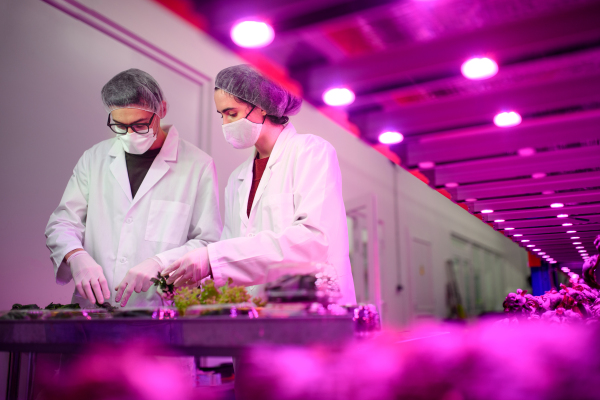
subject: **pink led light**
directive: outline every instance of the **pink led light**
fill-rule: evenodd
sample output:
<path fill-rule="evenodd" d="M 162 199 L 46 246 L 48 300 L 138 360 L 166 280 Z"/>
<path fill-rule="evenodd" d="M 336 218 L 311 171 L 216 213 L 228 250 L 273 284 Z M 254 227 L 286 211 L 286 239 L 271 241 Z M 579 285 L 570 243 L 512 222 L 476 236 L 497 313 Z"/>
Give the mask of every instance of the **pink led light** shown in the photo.
<path fill-rule="evenodd" d="M 525 243 L 527 242 L 530 242 L 530 240 L 526 239 L 520 241 Z"/>
<path fill-rule="evenodd" d="M 563 223 L 562 226 L 571 226 L 574 224 L 570 223 Z"/>
<path fill-rule="evenodd" d="M 524 235 L 522 234 L 514 234 L 513 236 L 516 237 L 520 237 Z"/>
<path fill-rule="evenodd" d="M 579 237 L 573 236 L 575 237 L 571 237 L 571 239 L 580 239 L 580 237 Z"/>
<path fill-rule="evenodd" d="M 510 127 L 518 125 L 522 122 L 521 116 L 517 113 L 513 111 L 508 112 L 503 112 L 496 115 L 493 120 L 495 125 L 499 127 Z"/>
<path fill-rule="evenodd" d="M 570 230 L 565 233 L 569 234 L 571 233 L 575 233 L 578 231 L 572 230 Z"/>
<path fill-rule="evenodd" d="M 257 21 L 244 21 L 235 25 L 232 29 L 230 33 L 231 38 L 234 43 L 241 47 L 250 48 L 257 48 L 269 45 L 274 39 L 275 34 L 273 29 L 268 23 Z"/>
<path fill-rule="evenodd" d="M 550 190 L 546 191 L 543 191 L 542 194 L 545 195 L 550 195 L 555 193 L 554 191 Z"/>
<path fill-rule="evenodd" d="M 533 250 L 534 252 L 538 252 L 542 250 L 538 248 L 536 248 L 538 249 L 534 248 Z"/>
<path fill-rule="evenodd" d="M 529 244 L 531 245 L 527 245 L 526 247 L 531 248 L 531 247 L 535 247 L 535 245 L 533 244 Z"/>
<path fill-rule="evenodd" d="M 496 223 L 499 223 L 504 222 L 506 221 L 502 219 L 498 219 L 493 221 Z"/>
<path fill-rule="evenodd" d="M 556 264 L 558 262 L 554 260 L 553 260 L 548 263 L 552 264 Z"/>
<path fill-rule="evenodd" d="M 564 204 L 562 203 L 554 203 L 549 206 L 552 208 L 560 208 L 564 207 Z"/>
<path fill-rule="evenodd" d="M 474 198 L 469 198 L 464 200 L 467 202 L 475 202 L 478 200 Z"/>
<path fill-rule="evenodd" d="M 490 209 L 489 209 L 485 209 L 480 212 L 483 214 L 487 214 L 492 213 L 495 211 Z"/>
<path fill-rule="evenodd" d="M 532 174 L 532 178 L 535 179 L 540 179 L 546 177 L 546 173 L 540 172 Z"/>
<path fill-rule="evenodd" d="M 327 104 L 331 106 L 343 106 L 348 105 L 354 102 L 355 98 L 355 94 L 350 89 L 346 88 L 332 88 L 323 93 L 323 101 Z"/>
<path fill-rule="evenodd" d="M 511 227 L 508 227 L 504 228 L 504 230 L 509 231 L 509 230 L 513 230 L 516 228 Z"/>
<path fill-rule="evenodd" d="M 573 242 L 574 245 L 580 245 L 583 243 L 581 242 Z"/>
<path fill-rule="evenodd" d="M 540 252 L 537 254 L 541 255 L 545 255 L 547 253 L 544 252 Z"/>
<path fill-rule="evenodd" d="M 567 267 L 562 267 L 561 270 L 566 273 L 571 271 L 570 270 L 568 267 Z"/>
<path fill-rule="evenodd" d="M 557 215 L 557 218 L 566 218 L 570 215 L 566 214 L 561 214 Z"/>
<path fill-rule="evenodd" d="M 385 144 L 397 144 L 403 141 L 404 137 L 401 133 L 392 131 L 388 131 L 380 134 L 378 140 L 379 138 L 380 143 Z"/>
<path fill-rule="evenodd" d="M 485 58 L 472 58 L 464 62 L 461 67 L 461 71 L 463 75 L 467 78 L 476 80 L 489 78 L 497 74 L 498 70 L 498 66 L 496 62 L 488 58 L 484 57 Z"/>
<path fill-rule="evenodd" d="M 525 157 L 534 155 L 536 152 L 537 151 L 533 148 L 522 148 L 518 150 L 518 155 L 521 156 Z"/>
<path fill-rule="evenodd" d="M 576 249 L 584 249 L 584 246 L 577 246 Z"/>
<path fill-rule="evenodd" d="M 448 182 L 450 183 L 446 183 L 445 186 L 447 188 L 454 188 L 459 186 L 459 184 L 455 182 Z"/>
<path fill-rule="evenodd" d="M 578 250 L 579 253 L 588 253 L 584 250 Z"/>
<path fill-rule="evenodd" d="M 419 162 L 418 167 L 421 169 L 431 169 L 435 167 L 435 163 L 431 161 L 430 161 Z"/>

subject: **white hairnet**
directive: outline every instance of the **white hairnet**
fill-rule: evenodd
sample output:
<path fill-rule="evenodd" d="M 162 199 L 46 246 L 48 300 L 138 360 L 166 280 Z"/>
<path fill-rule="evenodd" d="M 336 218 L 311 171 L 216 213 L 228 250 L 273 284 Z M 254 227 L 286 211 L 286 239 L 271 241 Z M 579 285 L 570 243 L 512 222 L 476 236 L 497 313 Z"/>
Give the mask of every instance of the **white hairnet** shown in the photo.
<path fill-rule="evenodd" d="M 141 70 L 132 68 L 116 75 L 107 83 L 103 87 L 101 93 L 103 103 L 107 112 L 109 113 L 116 109 L 127 108 L 131 108 L 143 110 L 156 113 L 159 118 L 164 118 L 167 112 L 166 100 L 160 86 L 152 76 Z"/>
<path fill-rule="evenodd" d="M 279 117 L 287 116 L 297 114 L 300 110 L 302 99 L 295 96 L 285 89 L 265 77 L 250 66 L 245 64 L 225 68 L 220 71 L 216 78 L 215 86 L 247 102 L 257 106 L 266 111 L 267 115 Z"/>

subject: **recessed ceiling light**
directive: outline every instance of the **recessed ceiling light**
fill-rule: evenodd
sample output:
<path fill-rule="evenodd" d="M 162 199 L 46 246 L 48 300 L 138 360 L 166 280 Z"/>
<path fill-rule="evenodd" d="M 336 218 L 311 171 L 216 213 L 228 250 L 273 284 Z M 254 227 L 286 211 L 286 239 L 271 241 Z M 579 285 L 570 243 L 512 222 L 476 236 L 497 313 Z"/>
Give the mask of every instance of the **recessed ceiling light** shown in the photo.
<path fill-rule="evenodd" d="M 326 91 L 323 95 L 323 101 L 327 104 L 331 106 L 343 106 L 348 105 L 354 102 L 355 98 L 355 94 L 350 89 L 346 88 L 331 88 Z"/>
<path fill-rule="evenodd" d="M 554 203 L 549 206 L 552 208 L 560 208 L 564 207 L 564 204 L 562 203 Z"/>
<path fill-rule="evenodd" d="M 578 231 L 572 230 L 566 232 L 567 234 L 571 233 L 575 233 Z"/>
<path fill-rule="evenodd" d="M 573 236 L 575 237 L 571 237 L 570 239 L 575 240 L 576 239 L 580 239 L 580 237 L 579 237 Z"/>
<path fill-rule="evenodd" d="M 385 144 L 396 144 L 401 143 L 404 139 L 403 135 L 401 133 L 393 131 L 387 131 L 389 132 L 384 132 L 380 134 L 378 139 L 380 143 Z"/>
<path fill-rule="evenodd" d="M 581 242 L 573 242 L 574 245 L 580 245 L 583 243 Z"/>
<path fill-rule="evenodd" d="M 230 36 L 234 43 L 241 47 L 252 48 L 264 47 L 271 43 L 274 39 L 275 34 L 273 29 L 268 23 L 257 21 L 244 21 L 235 25 L 230 32 Z"/>
<path fill-rule="evenodd" d="M 493 120 L 494 124 L 499 127 L 510 127 L 518 125 L 522 122 L 522 118 L 519 113 L 512 111 L 507 112 L 503 112 L 496 115 Z"/>
<path fill-rule="evenodd" d="M 474 198 L 469 198 L 464 200 L 467 202 L 475 202 L 478 200 Z"/>
<path fill-rule="evenodd" d="M 522 242 L 528 242 L 531 240 L 525 239 L 523 240 L 520 241 Z"/>
<path fill-rule="evenodd" d="M 485 209 L 480 212 L 483 214 L 493 213 L 495 211 L 490 209 L 489 209 Z"/>
<path fill-rule="evenodd" d="M 558 262 L 554 260 L 553 260 L 548 262 L 551 264 L 555 264 Z"/>
<path fill-rule="evenodd" d="M 516 237 L 520 237 L 524 235 L 522 234 L 514 234 L 513 236 Z"/>
<path fill-rule="evenodd" d="M 563 223 L 562 226 L 571 226 L 574 224 L 570 223 Z"/>
<path fill-rule="evenodd" d="M 584 246 L 577 246 L 576 249 L 584 249 Z"/>
<path fill-rule="evenodd" d="M 543 191 L 542 194 L 545 195 L 550 195 L 555 193 L 555 192 L 551 190 L 546 190 L 548 191 Z"/>
<path fill-rule="evenodd" d="M 450 183 L 446 183 L 445 186 L 447 188 L 454 188 L 459 186 L 459 184 L 455 182 L 448 182 Z"/>
<path fill-rule="evenodd" d="M 435 163 L 431 161 L 430 161 L 419 162 L 418 167 L 421 169 L 431 169 L 435 167 Z"/>
<path fill-rule="evenodd" d="M 502 219 L 498 219 L 493 221 L 496 223 L 499 223 L 504 222 L 506 221 Z"/>
<path fill-rule="evenodd" d="M 556 216 L 559 218 L 566 218 L 570 216 L 567 214 L 560 214 Z"/>
<path fill-rule="evenodd" d="M 541 251 L 541 249 L 537 248 L 538 249 L 534 248 L 533 251 L 537 252 Z"/>
<path fill-rule="evenodd" d="M 535 245 L 534 244 L 530 244 L 525 247 L 531 248 L 529 247 L 535 247 Z"/>
<path fill-rule="evenodd" d="M 586 251 L 584 250 L 578 250 L 579 253 L 586 253 Z"/>
<path fill-rule="evenodd" d="M 510 227 L 506 227 L 508 228 L 504 228 L 504 230 L 509 231 L 509 230 L 513 230 L 516 228 Z"/>
<path fill-rule="evenodd" d="M 539 179 L 543 178 L 547 176 L 546 173 L 540 172 L 536 173 L 533 173 L 531 177 L 534 179 Z"/>
<path fill-rule="evenodd" d="M 541 255 L 545 255 L 547 253 L 544 252 L 540 252 L 537 254 Z"/>
<path fill-rule="evenodd" d="M 521 156 L 525 157 L 534 155 L 536 152 L 537 151 L 533 148 L 530 147 L 526 148 L 522 148 L 517 151 L 518 155 Z"/>
<path fill-rule="evenodd" d="M 490 78 L 497 74 L 498 70 L 498 66 L 496 62 L 486 57 L 480 58 L 472 58 L 464 62 L 461 67 L 461 71 L 464 76 L 469 79 L 477 80 Z"/>

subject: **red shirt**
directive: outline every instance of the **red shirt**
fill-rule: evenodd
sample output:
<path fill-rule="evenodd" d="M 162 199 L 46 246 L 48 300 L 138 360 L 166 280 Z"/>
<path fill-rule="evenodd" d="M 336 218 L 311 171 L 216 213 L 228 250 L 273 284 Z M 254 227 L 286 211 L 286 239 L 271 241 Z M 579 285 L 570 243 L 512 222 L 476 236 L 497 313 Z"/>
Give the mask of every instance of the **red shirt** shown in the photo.
<path fill-rule="evenodd" d="M 253 177 L 247 207 L 247 213 L 248 217 L 249 217 L 255 195 L 261 179 L 268 162 L 269 158 L 265 158 L 259 159 L 258 158 L 254 160 L 253 171 Z"/>

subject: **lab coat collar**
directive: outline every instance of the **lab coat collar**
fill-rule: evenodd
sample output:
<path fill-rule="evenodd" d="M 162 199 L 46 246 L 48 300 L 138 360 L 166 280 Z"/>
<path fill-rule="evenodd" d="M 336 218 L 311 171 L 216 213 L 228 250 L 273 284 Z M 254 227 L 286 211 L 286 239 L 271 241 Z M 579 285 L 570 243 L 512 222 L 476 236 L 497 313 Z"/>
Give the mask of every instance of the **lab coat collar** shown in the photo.
<path fill-rule="evenodd" d="M 291 123 L 288 123 L 278 137 L 256 192 L 251 209 L 249 218 L 247 212 L 247 205 L 249 198 L 249 194 L 252 182 L 252 170 L 257 151 L 255 150 L 250 158 L 245 162 L 245 166 L 241 169 L 237 179 L 244 180 L 239 187 L 238 192 L 240 215 L 241 220 L 244 227 L 253 219 L 254 210 L 270 180 L 271 174 L 271 168 L 280 160 L 288 140 L 296 134 L 296 130 Z"/>
<path fill-rule="evenodd" d="M 163 128 L 167 132 L 167 136 L 159 153 L 152 164 L 139 189 L 134 200 L 132 196 L 125 158 L 125 153 L 121 144 L 117 138 L 114 143 L 109 152 L 109 156 L 115 157 L 110 166 L 110 170 L 133 206 L 140 199 L 166 174 L 170 167 L 167 161 L 176 162 L 179 142 L 179 136 L 175 126 L 167 126 Z"/>

